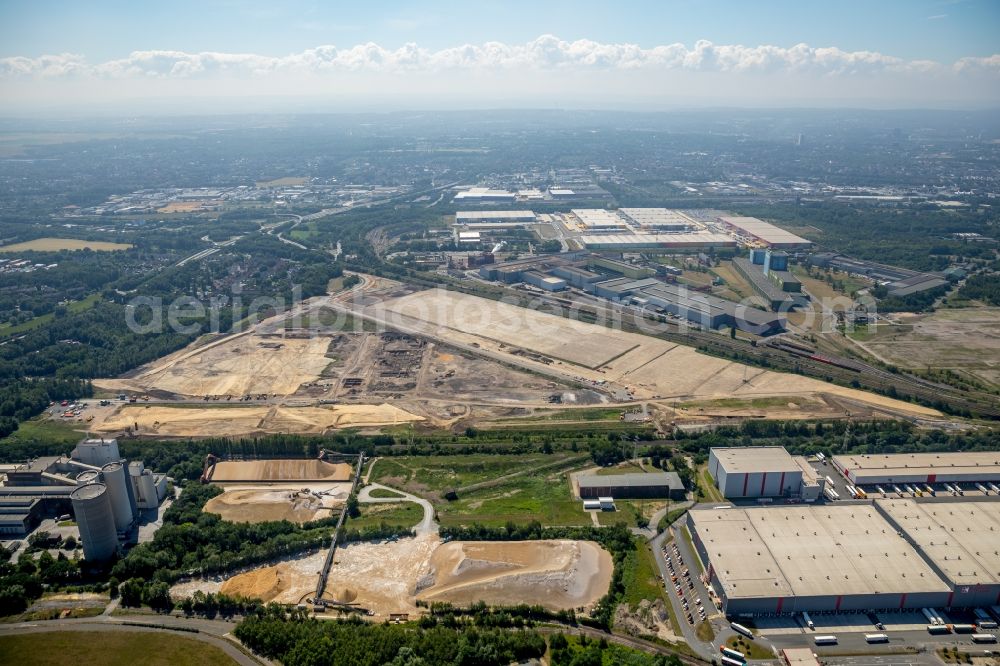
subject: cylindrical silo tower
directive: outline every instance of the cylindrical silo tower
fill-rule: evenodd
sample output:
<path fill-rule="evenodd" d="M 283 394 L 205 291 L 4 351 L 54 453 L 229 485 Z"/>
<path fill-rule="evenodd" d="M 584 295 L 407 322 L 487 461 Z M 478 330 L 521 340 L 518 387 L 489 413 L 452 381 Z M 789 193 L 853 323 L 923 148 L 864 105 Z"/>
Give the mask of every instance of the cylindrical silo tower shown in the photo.
<path fill-rule="evenodd" d="M 76 478 L 76 482 L 78 486 L 100 483 L 100 472 L 93 470 L 87 470 L 80 473 Z"/>
<path fill-rule="evenodd" d="M 101 483 L 93 483 L 77 487 L 70 495 L 71 502 L 83 545 L 84 557 L 89 561 L 100 561 L 108 559 L 114 555 L 118 547 L 117 532 L 110 497 L 106 485 Z"/>
<path fill-rule="evenodd" d="M 105 485 L 107 486 L 117 531 L 124 532 L 131 528 L 133 521 L 133 514 L 127 486 L 129 482 L 125 469 L 120 462 L 111 462 L 103 466 L 101 471 Z"/>

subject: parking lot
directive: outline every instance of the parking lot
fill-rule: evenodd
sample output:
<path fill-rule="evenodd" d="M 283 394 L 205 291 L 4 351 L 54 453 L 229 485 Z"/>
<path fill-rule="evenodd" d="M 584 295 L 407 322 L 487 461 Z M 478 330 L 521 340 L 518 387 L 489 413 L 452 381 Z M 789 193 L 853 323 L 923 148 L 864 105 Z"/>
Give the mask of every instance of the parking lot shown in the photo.
<path fill-rule="evenodd" d="M 664 542 L 661 548 L 661 553 L 664 559 L 669 577 L 664 583 L 677 599 L 683 611 L 683 615 L 679 619 L 686 622 L 694 628 L 716 610 L 704 592 L 697 578 L 697 573 L 693 574 L 685 563 L 675 540 L 670 542 Z"/>

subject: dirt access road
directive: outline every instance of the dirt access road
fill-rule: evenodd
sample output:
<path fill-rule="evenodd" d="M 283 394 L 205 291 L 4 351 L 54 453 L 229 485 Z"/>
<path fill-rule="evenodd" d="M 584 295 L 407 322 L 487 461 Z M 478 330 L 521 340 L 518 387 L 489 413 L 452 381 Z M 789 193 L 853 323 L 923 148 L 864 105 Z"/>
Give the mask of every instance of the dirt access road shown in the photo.
<path fill-rule="evenodd" d="M 423 520 L 413 528 L 418 536 L 430 534 L 437 535 L 439 531 L 439 526 L 434 520 L 434 509 L 429 501 L 405 492 L 375 483 L 368 485 L 358 493 L 358 502 L 367 504 L 384 503 L 413 502 L 419 504 L 423 509 Z M 380 489 L 400 494 L 400 497 L 382 497 L 374 498 L 370 496 L 370 491 Z"/>

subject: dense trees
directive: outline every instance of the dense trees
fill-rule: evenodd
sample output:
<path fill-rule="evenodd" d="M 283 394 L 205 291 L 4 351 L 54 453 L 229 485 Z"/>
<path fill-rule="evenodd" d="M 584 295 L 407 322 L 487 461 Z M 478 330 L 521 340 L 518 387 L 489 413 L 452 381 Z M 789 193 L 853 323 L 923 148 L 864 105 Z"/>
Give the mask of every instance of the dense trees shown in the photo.
<path fill-rule="evenodd" d="M 546 643 L 537 632 L 479 629 L 474 627 L 446 628 L 439 626 L 428 628 L 382 624 L 371 624 L 358 620 L 333 621 L 301 620 L 290 621 L 253 616 L 241 622 L 234 631 L 235 636 L 254 651 L 270 659 L 278 660 L 286 666 L 380 666 L 384 664 L 419 664 L 428 666 L 457 664 L 483 666 L 499 666 L 541 657 L 545 653 Z"/>
<path fill-rule="evenodd" d="M 987 274 L 977 274 L 969 277 L 960 289 L 958 295 L 963 298 L 983 301 L 988 304 L 995 306 L 1000 305 L 1000 273 L 989 273 Z"/>

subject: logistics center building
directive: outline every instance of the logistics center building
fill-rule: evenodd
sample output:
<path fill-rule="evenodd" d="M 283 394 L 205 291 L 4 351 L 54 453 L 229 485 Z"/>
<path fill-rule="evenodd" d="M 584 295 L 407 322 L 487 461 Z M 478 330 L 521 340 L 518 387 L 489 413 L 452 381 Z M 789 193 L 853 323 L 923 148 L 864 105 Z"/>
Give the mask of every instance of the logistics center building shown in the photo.
<path fill-rule="evenodd" d="M 688 512 L 688 525 L 697 553 L 705 564 L 706 574 L 728 614 L 752 614 L 891 609 L 913 609 L 945 606 L 953 592 L 948 583 L 923 559 L 914 546 L 891 526 L 873 505 L 855 505 L 695 508 Z"/>
<path fill-rule="evenodd" d="M 759 447 L 715 447 L 710 450 L 708 465 L 708 470 L 722 494 L 729 499 L 787 497 L 813 501 L 822 493 L 825 482 L 802 457 L 792 457 L 783 447 L 777 446 Z"/>
<path fill-rule="evenodd" d="M 1000 482 L 1000 451 L 974 451 L 969 452 L 913 453 L 865 455 L 837 455 L 832 458 L 833 465 L 855 485 L 906 483 L 932 484 L 945 482 L 956 483 Z"/>

